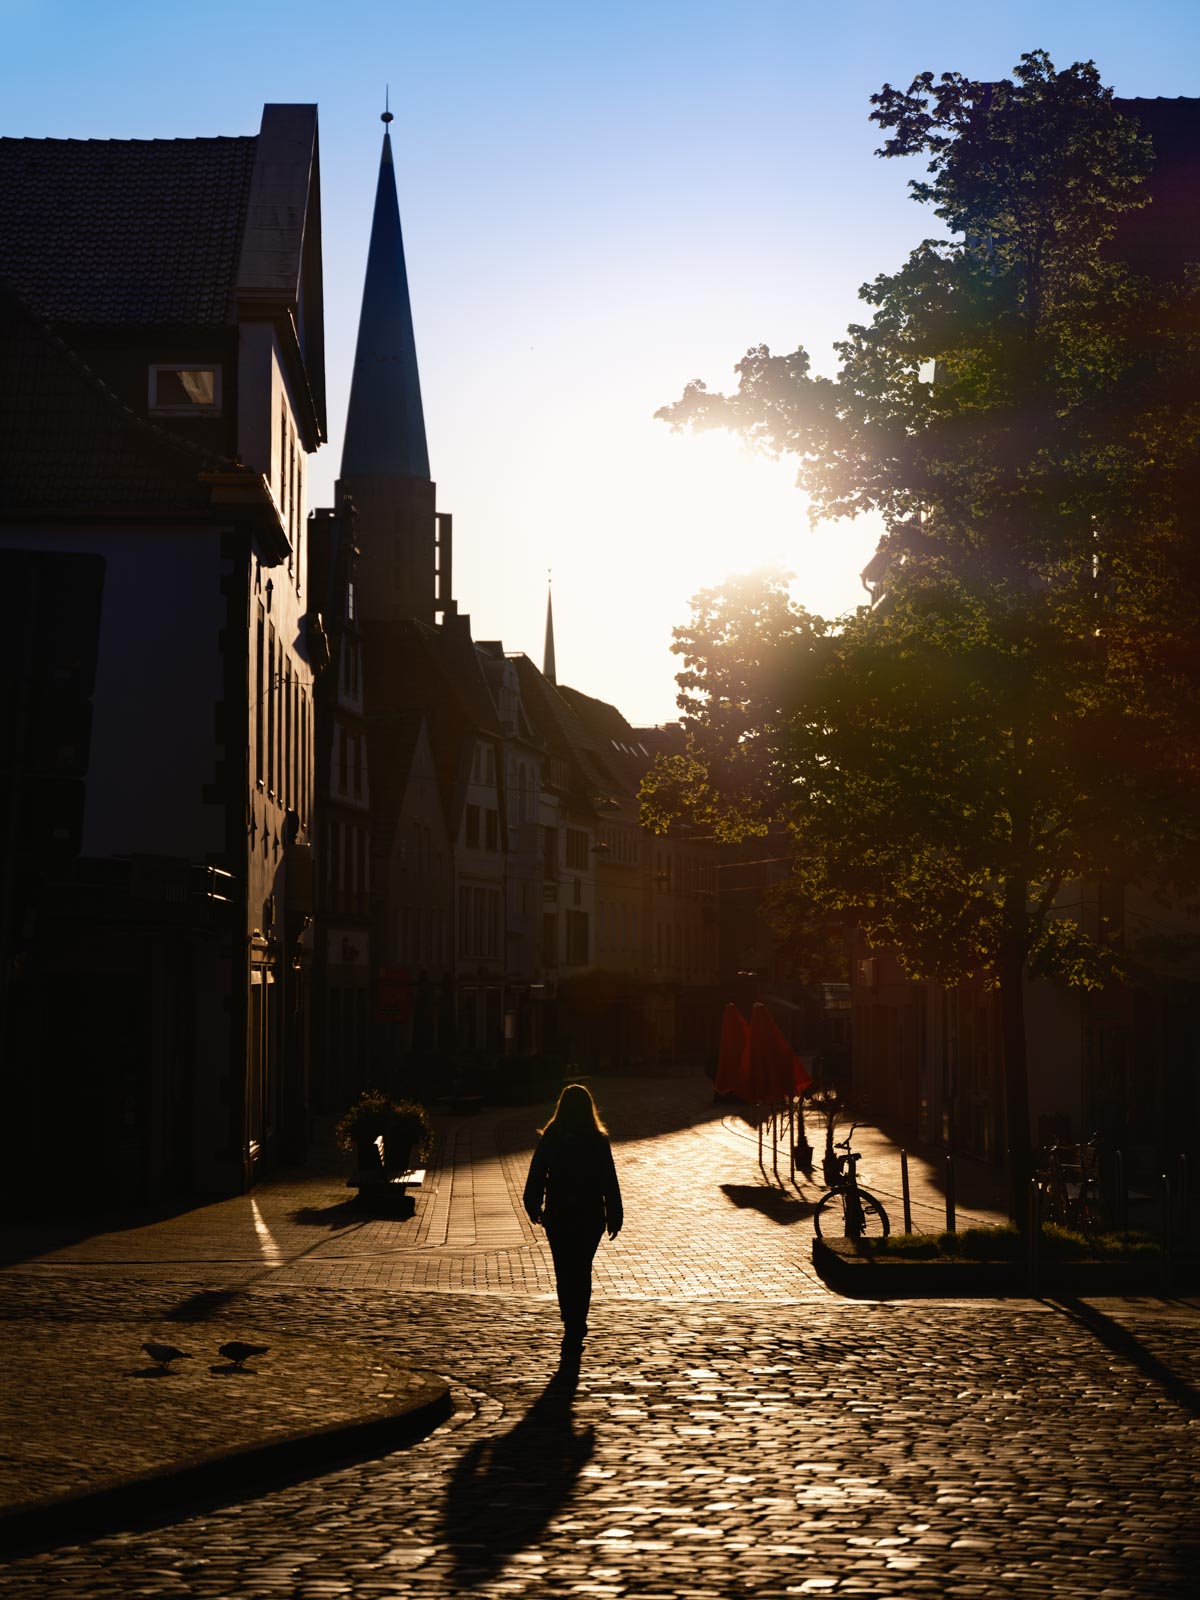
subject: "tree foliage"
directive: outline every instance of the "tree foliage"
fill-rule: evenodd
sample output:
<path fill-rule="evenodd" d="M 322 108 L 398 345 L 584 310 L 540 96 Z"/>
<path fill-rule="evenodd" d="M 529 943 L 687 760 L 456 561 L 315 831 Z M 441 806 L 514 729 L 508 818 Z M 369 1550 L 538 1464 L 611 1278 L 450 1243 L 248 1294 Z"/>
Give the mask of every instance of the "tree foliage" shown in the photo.
<path fill-rule="evenodd" d="M 831 625 L 791 602 L 786 573 L 735 579 L 696 598 L 691 624 L 675 631 L 689 754 L 655 769 L 644 787 L 644 816 L 654 826 L 685 813 L 728 838 L 783 822 L 792 830 L 799 895 L 820 911 L 853 914 L 875 944 L 894 944 L 910 974 L 949 980 L 989 972 L 1006 995 L 1010 1125 L 1025 1121 L 1022 972 L 1054 973 L 1082 986 L 1103 982 L 1121 959 L 1110 929 L 1090 938 L 1061 905 L 1065 884 L 1100 873 L 1188 886 L 1197 880 L 1197 556 L 1192 520 L 1198 480 L 1200 279 L 1187 273 L 1161 284 L 1135 277 L 1112 248 L 1119 220 L 1146 203 L 1152 149 L 1087 63 L 1059 72 L 1037 51 L 1000 84 L 922 73 L 905 91 L 886 86 L 872 98 L 886 156 L 925 154 L 929 175 L 911 187 L 950 230 L 859 291 L 872 314 L 839 344 L 836 377 L 817 376 L 804 349 L 780 358 L 757 346 L 739 363 L 737 392 L 715 395 L 697 381 L 659 415 L 678 428 L 734 428 L 769 452 L 796 456 L 814 521 L 879 511 L 887 531 L 866 575 L 877 603 Z"/>

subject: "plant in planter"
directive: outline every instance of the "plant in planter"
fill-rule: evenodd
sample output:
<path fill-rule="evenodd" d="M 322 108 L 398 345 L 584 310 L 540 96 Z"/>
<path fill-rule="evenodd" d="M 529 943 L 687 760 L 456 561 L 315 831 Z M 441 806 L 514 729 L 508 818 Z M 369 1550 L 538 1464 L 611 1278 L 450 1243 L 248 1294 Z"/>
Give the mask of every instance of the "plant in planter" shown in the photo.
<path fill-rule="evenodd" d="M 833 1135 L 839 1116 L 844 1112 L 844 1102 L 834 1087 L 823 1087 L 808 1093 L 807 1106 L 817 1112 L 824 1122 L 825 1132 L 825 1146 L 823 1154 L 823 1177 L 826 1185 L 831 1187 L 837 1183 L 839 1176 L 838 1159 L 835 1152 Z"/>
<path fill-rule="evenodd" d="M 416 1101 L 401 1100 L 391 1104 L 388 1118 L 383 1131 L 385 1168 L 390 1171 L 403 1171 L 426 1160 L 432 1149 L 432 1125 L 424 1107 Z"/>
<path fill-rule="evenodd" d="M 362 1171 L 382 1170 L 382 1157 L 376 1141 L 383 1135 L 385 1150 L 388 1130 L 395 1108 L 390 1098 L 378 1090 L 368 1090 L 348 1109 L 336 1125 L 335 1136 L 338 1147 L 343 1150 L 356 1152 L 357 1167 Z"/>

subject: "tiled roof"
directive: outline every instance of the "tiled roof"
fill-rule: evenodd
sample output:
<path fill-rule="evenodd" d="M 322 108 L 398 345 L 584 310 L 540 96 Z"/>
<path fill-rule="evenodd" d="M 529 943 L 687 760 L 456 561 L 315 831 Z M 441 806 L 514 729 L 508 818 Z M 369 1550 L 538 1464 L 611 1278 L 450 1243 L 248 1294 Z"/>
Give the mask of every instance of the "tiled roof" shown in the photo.
<path fill-rule="evenodd" d="M 228 469 L 232 464 L 134 415 L 55 335 L 12 296 L 0 289 L 0 518 L 84 517 L 95 520 L 118 517 L 161 518 L 191 517 L 207 511 L 210 493 L 198 478 L 208 468 Z"/>
<path fill-rule="evenodd" d="M 618 784 L 636 795 L 644 775 L 651 763 L 652 755 L 640 742 L 640 737 L 616 706 L 585 694 L 568 686 L 560 686 L 559 693 L 590 732 L 606 766 Z"/>
<path fill-rule="evenodd" d="M 0 139 L 0 279 L 51 324 L 217 324 L 229 322 L 257 141 L 249 136 L 170 140 L 112 140 Z"/>
<path fill-rule="evenodd" d="M 596 796 L 612 788 L 613 778 L 597 748 L 596 741 L 559 688 L 550 682 L 527 656 L 518 655 L 511 658 L 516 662 L 523 704 L 534 728 L 552 750 L 572 758 L 579 778 L 578 797 L 589 806 Z"/>

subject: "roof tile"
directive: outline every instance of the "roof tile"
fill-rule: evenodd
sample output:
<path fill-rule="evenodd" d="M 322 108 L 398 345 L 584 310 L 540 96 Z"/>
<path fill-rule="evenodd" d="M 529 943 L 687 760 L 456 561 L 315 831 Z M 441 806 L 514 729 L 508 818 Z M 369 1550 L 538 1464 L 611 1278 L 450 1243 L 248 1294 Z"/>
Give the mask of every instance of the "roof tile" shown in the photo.
<path fill-rule="evenodd" d="M 250 136 L 171 140 L 112 140 L 0 139 L 0 277 L 41 317 L 54 324 L 222 324 L 232 319 L 232 301 L 257 140 Z"/>

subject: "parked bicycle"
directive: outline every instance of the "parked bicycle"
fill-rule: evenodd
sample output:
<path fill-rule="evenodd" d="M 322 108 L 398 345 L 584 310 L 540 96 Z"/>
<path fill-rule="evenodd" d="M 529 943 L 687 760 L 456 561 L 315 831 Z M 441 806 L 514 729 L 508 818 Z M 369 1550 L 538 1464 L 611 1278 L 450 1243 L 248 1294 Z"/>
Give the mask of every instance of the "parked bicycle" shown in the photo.
<path fill-rule="evenodd" d="M 852 1125 L 846 1139 L 834 1147 L 846 1153 L 836 1158 L 838 1175 L 836 1180 L 819 1200 L 814 1216 L 816 1236 L 822 1236 L 824 1231 L 834 1232 L 836 1218 L 841 1221 L 843 1237 L 855 1239 L 866 1237 L 884 1238 L 890 1234 L 890 1224 L 886 1211 L 880 1201 L 868 1191 L 860 1187 L 857 1180 L 857 1165 L 861 1157 L 849 1148 L 856 1125 Z"/>
<path fill-rule="evenodd" d="M 1107 1223 L 1107 1210 L 1099 1175 L 1099 1137 L 1095 1135 L 1085 1144 L 1056 1142 L 1046 1151 L 1043 1165 L 1036 1176 L 1040 1194 L 1043 1220 L 1081 1232 L 1086 1236 L 1103 1230 Z"/>

